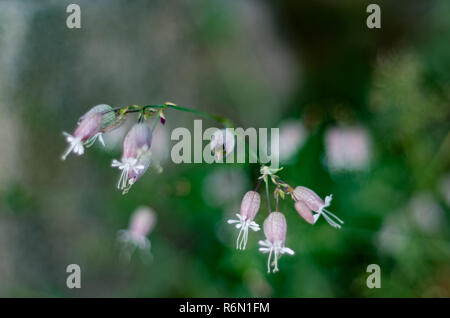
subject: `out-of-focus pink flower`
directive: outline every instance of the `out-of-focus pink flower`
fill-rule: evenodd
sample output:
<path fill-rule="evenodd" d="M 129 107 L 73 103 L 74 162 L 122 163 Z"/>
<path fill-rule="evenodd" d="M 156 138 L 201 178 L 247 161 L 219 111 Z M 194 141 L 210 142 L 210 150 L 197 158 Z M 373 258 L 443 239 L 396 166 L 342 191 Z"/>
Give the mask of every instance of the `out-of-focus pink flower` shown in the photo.
<path fill-rule="evenodd" d="M 309 208 L 310 212 L 313 211 L 317 213 L 313 216 L 313 220 L 312 224 L 316 223 L 321 214 L 331 226 L 338 228 L 342 227 L 330 217 L 332 217 L 340 223 L 343 224 L 344 222 L 335 215 L 324 208 L 328 207 L 330 204 L 332 199 L 332 195 L 327 196 L 324 201 L 313 191 L 305 187 L 301 186 L 297 186 L 294 190 L 292 194 L 293 198 L 296 202 L 302 202 L 305 206 L 296 204 L 296 208 L 299 213 L 303 217 L 302 213 L 307 217 L 304 219 L 310 223 L 311 220 L 305 207 Z M 302 208 L 302 212 L 301 214 L 298 208 Z"/>
<path fill-rule="evenodd" d="M 271 265 L 275 267 L 272 272 L 278 272 L 278 260 L 282 254 L 288 254 L 293 256 L 294 252 L 292 249 L 285 247 L 285 244 L 287 228 L 286 220 L 283 214 L 279 212 L 271 212 L 264 222 L 263 227 L 266 240 L 262 241 L 258 241 L 260 246 L 259 251 L 263 253 L 269 253 L 267 265 L 268 273 L 270 273 Z M 272 254 L 274 254 L 274 259 L 272 263 L 271 262 Z"/>
<path fill-rule="evenodd" d="M 242 193 L 249 187 L 247 176 L 242 169 L 225 167 L 220 167 L 213 170 L 205 179 L 203 186 L 203 195 L 206 202 L 211 205 L 216 206 L 225 206 L 230 207 L 235 205 L 237 200 L 241 201 Z M 220 188 L 220 192 L 216 190 Z"/>
<path fill-rule="evenodd" d="M 112 167 L 118 167 L 119 170 L 122 170 L 118 183 L 118 189 L 123 190 L 125 194 L 133 184 L 143 175 L 150 165 L 151 157 L 150 149 L 152 136 L 150 128 L 145 123 L 139 123 L 132 127 L 124 139 L 122 157 L 121 161 L 113 160 Z"/>
<path fill-rule="evenodd" d="M 101 104 L 93 107 L 79 119 L 77 127 L 72 135 L 65 132 L 63 132 L 69 145 L 69 146 L 62 156 L 63 161 L 72 152 L 81 155 L 84 153 L 84 147 L 89 147 L 93 145 L 97 139 L 104 145 L 102 134 L 104 132 L 115 122 L 115 115 L 110 106 L 105 104 Z"/>
<path fill-rule="evenodd" d="M 326 164 L 332 171 L 355 170 L 363 170 L 368 168 L 371 160 L 372 152 L 372 145 L 370 136 L 368 131 L 362 127 L 356 126 L 354 127 L 333 127 L 328 129 L 325 135 Z"/>
<path fill-rule="evenodd" d="M 259 231 L 260 229 L 258 224 L 253 221 L 259 209 L 261 200 L 260 196 L 257 192 L 253 191 L 248 191 L 245 195 L 241 203 L 240 213 L 235 215 L 239 218 L 236 220 L 231 219 L 227 220 L 228 224 L 236 224 L 236 228 L 240 229 L 236 244 L 236 248 L 242 250 L 246 248 L 248 237 L 248 230 L 249 228 L 255 231 Z"/>
<path fill-rule="evenodd" d="M 235 137 L 233 133 L 228 129 L 222 129 L 214 132 L 214 133 L 211 137 L 210 147 L 216 161 L 220 161 L 225 157 L 232 152 L 235 146 Z"/>
<path fill-rule="evenodd" d="M 124 243 L 128 243 L 132 245 L 131 253 L 137 248 L 144 250 L 148 250 L 150 247 L 150 242 L 147 237 L 152 230 L 155 226 L 156 222 L 156 213 L 150 208 L 146 206 L 138 207 L 131 217 L 128 229 L 124 230 L 120 230 L 118 233 L 118 240 Z"/>
<path fill-rule="evenodd" d="M 445 218 L 445 214 L 439 204 L 431 193 L 426 192 L 422 192 L 413 196 L 411 200 L 407 209 L 410 211 L 413 220 L 419 229 L 424 232 L 428 234 L 434 234 L 440 230 L 442 225 Z"/>
<path fill-rule="evenodd" d="M 290 119 L 292 120 L 287 120 L 281 123 L 280 127 L 279 144 L 279 158 L 282 162 L 287 160 L 297 153 L 304 143 L 306 138 L 307 133 L 302 121 L 298 120 L 294 120 Z"/>

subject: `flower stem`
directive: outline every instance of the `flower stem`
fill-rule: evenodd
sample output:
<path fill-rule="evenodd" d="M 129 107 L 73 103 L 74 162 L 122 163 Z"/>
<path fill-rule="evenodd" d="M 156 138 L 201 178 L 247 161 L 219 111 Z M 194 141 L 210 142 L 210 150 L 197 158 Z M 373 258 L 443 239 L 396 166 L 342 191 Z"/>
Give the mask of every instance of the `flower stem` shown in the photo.
<path fill-rule="evenodd" d="M 262 181 L 262 179 L 258 179 L 258 181 L 254 191 L 257 192 L 259 188 Z"/>
<path fill-rule="evenodd" d="M 278 213 L 279 209 L 279 195 L 277 192 L 276 197 L 276 210 Z"/>
<path fill-rule="evenodd" d="M 155 129 L 156 128 L 158 123 L 160 119 L 160 114 L 158 114 L 155 119 L 154 123 L 151 129 L 152 134 L 153 133 Z"/>
<path fill-rule="evenodd" d="M 268 205 L 269 215 L 271 212 L 270 199 L 269 190 L 268 181 L 265 181 L 266 187 L 267 204 Z"/>

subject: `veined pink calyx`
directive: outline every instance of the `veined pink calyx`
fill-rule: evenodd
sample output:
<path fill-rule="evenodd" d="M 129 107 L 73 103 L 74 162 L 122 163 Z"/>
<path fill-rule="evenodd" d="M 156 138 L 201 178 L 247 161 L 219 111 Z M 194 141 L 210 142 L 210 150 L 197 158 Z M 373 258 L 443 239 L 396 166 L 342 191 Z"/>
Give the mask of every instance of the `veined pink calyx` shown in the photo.
<path fill-rule="evenodd" d="M 259 251 L 263 253 L 269 253 L 267 265 L 268 274 L 271 270 L 271 266 L 274 267 L 272 271 L 274 273 L 278 271 L 278 260 L 282 254 L 288 254 L 293 256 L 294 252 L 292 249 L 285 247 L 286 234 L 287 230 L 287 225 L 286 220 L 283 214 L 279 212 L 271 212 L 264 222 L 263 227 L 266 240 L 262 241 L 258 241 L 260 246 Z M 271 264 L 272 255 L 274 255 L 274 259 Z"/>

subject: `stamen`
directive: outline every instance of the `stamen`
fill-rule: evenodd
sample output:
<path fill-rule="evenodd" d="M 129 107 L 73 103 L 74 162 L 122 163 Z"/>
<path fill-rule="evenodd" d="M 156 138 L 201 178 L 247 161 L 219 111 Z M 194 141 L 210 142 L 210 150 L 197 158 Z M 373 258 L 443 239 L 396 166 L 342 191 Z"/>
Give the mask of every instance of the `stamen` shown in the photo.
<path fill-rule="evenodd" d="M 337 220 L 342 224 L 344 224 L 344 221 L 343 221 L 335 215 L 327 210 L 326 209 L 322 209 L 322 211 L 326 212 L 327 214 L 333 217 Z"/>
<path fill-rule="evenodd" d="M 270 262 L 272 254 L 273 248 L 274 247 L 270 247 L 270 249 L 268 259 L 267 265 L 268 273 L 270 273 Z"/>

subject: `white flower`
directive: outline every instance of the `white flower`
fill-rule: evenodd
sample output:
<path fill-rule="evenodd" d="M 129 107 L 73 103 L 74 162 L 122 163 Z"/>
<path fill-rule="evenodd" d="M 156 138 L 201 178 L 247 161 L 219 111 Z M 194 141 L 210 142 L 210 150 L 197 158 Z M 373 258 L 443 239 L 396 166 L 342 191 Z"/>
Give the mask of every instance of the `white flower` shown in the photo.
<path fill-rule="evenodd" d="M 287 247 L 282 246 L 283 242 L 281 240 L 277 240 L 273 243 L 268 240 L 261 240 L 258 242 L 260 246 L 259 251 L 265 254 L 269 253 L 269 255 L 267 265 L 268 273 L 270 273 L 271 265 L 275 267 L 274 268 L 272 272 L 276 272 L 279 271 L 278 266 L 278 260 L 282 254 L 286 254 L 293 255 L 296 253 L 293 250 Z M 273 254 L 274 255 L 274 259 L 272 264 L 270 263 L 272 255 Z"/>
<path fill-rule="evenodd" d="M 117 161 L 119 160 L 114 159 L 111 165 L 113 167 L 118 167 L 119 170 L 122 170 L 117 186 L 118 188 L 122 190 L 127 188 L 128 186 L 132 185 L 132 180 L 134 179 L 129 179 L 130 172 L 132 172 L 138 176 L 139 172 L 145 168 L 145 166 L 139 163 L 137 158 L 125 158 L 121 161 Z"/>
<path fill-rule="evenodd" d="M 238 249 L 245 250 L 248 239 L 248 230 L 249 228 L 256 232 L 260 230 L 260 228 L 258 224 L 254 221 L 246 218 L 245 216 L 241 216 L 240 214 L 236 214 L 236 215 L 238 219 L 230 219 L 226 222 L 229 224 L 237 224 L 234 226 L 238 229 L 240 229 L 236 243 L 236 248 Z"/>

